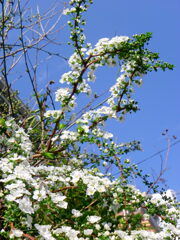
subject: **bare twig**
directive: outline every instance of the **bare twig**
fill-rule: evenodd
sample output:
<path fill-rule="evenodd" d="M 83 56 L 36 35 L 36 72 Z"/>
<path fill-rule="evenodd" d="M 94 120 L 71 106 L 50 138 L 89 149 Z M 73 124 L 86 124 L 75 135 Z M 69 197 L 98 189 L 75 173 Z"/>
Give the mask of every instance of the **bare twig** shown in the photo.
<path fill-rule="evenodd" d="M 4 6 L 5 8 L 4 4 L 4 0 L 1 1 L 2 13 L 2 33 L 1 37 L 2 41 L 3 59 L 3 67 L 4 67 L 2 71 L 3 76 L 6 83 L 7 88 L 7 92 L 9 100 L 11 112 L 11 113 L 14 118 L 14 112 L 13 105 L 11 97 L 10 88 L 8 81 L 7 74 L 7 68 L 6 59 L 5 42 L 5 30 L 4 32 L 5 26 L 5 17 Z"/>

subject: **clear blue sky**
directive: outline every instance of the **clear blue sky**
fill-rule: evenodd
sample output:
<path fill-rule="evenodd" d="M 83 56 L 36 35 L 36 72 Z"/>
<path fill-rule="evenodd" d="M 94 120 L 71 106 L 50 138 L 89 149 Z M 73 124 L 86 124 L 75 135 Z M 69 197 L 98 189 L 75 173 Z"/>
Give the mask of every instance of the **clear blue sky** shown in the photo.
<path fill-rule="evenodd" d="M 180 61 L 179 59 L 180 49 L 179 45 L 180 41 L 180 30 L 179 26 L 180 18 L 180 0 L 116 0 L 94 0 L 94 4 L 90 8 L 86 16 L 87 23 L 86 30 L 87 42 L 96 43 L 100 37 L 112 37 L 116 35 L 126 35 L 131 37 L 134 34 L 138 34 L 148 32 L 153 32 L 153 37 L 149 47 L 154 51 L 159 52 L 162 59 L 175 65 L 174 71 L 151 73 L 144 78 L 144 83 L 142 87 L 136 90 L 135 97 L 139 102 L 141 110 L 137 114 L 133 114 L 127 117 L 127 120 L 123 123 L 108 124 L 108 128 L 115 134 L 115 139 L 124 142 L 136 139 L 141 141 L 144 151 L 130 154 L 129 157 L 133 162 L 138 162 L 167 147 L 167 137 L 161 135 L 165 129 L 168 129 L 171 143 L 180 140 Z M 166 180 L 166 184 L 171 188 L 180 193 L 180 142 L 169 149 L 170 150 L 167 162 L 167 170 L 163 178 Z M 48 67 L 48 79 L 58 81 L 62 73 L 67 70 L 67 66 L 65 62 L 57 60 L 55 64 L 50 61 L 43 66 L 45 70 L 40 73 L 40 80 L 42 85 L 46 83 L 47 77 L 45 73 Z M 103 70 L 98 73 L 97 90 L 101 91 L 109 86 L 114 82 L 117 71 L 107 71 Z M 150 159 L 140 166 L 148 173 L 158 174 L 161 163 L 161 159 L 166 160 L 166 150 L 162 154 Z M 64 47 L 68 39 L 68 35 L 66 27 L 59 33 L 59 37 L 63 44 L 58 51 L 63 55 L 68 57 L 71 51 L 69 47 Z M 49 1 L 44 0 L 37 1 L 41 8 L 45 8 L 49 6 Z M 67 22 L 67 17 L 63 16 L 62 23 Z M 171 137 L 174 135 L 178 138 L 176 140 Z"/>
<path fill-rule="evenodd" d="M 160 135 L 165 129 L 169 129 L 169 136 L 172 143 L 180 139 L 180 62 L 179 58 L 180 50 L 180 30 L 179 26 L 180 18 L 180 4 L 179 0 L 150 0 L 128 0 L 124 1 L 120 0 L 95 0 L 93 5 L 89 10 L 87 17 L 88 22 L 86 30 L 88 41 L 95 43 L 98 38 L 107 37 L 112 37 L 116 35 L 126 35 L 130 36 L 137 34 L 148 32 L 153 32 L 153 37 L 149 47 L 153 50 L 159 52 L 162 59 L 175 65 L 174 71 L 152 73 L 145 77 L 143 86 L 137 90 L 135 95 L 139 102 L 141 110 L 136 114 L 130 115 L 124 123 L 109 126 L 117 136 L 119 141 L 124 141 L 133 139 L 137 139 L 141 140 L 144 151 L 134 154 L 130 154 L 131 161 L 138 162 L 167 147 L 167 137 Z M 180 144 L 175 144 L 170 150 L 167 162 L 167 170 L 164 176 L 167 185 L 180 193 Z M 161 159 L 166 160 L 166 151 L 162 154 L 150 159 L 141 165 L 146 172 L 155 174 L 154 171 L 158 174 L 161 163 Z M 113 76 L 102 73 L 101 80 L 99 76 L 99 81 L 103 81 L 103 85 L 108 82 L 113 80 Z M 172 139 L 172 135 L 177 136 L 176 140 Z"/>

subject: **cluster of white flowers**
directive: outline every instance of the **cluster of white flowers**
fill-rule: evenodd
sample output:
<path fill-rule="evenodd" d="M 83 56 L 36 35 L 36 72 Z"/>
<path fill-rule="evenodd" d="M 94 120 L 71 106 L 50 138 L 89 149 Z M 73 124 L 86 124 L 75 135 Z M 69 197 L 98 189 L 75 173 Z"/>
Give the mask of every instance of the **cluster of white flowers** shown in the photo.
<path fill-rule="evenodd" d="M 72 188 L 78 187 L 81 182 L 86 186 L 86 196 L 93 197 L 97 193 L 101 194 L 112 191 L 114 200 L 113 200 L 111 205 L 107 206 L 106 199 L 103 199 L 104 203 L 103 205 L 108 207 L 110 211 L 114 210 L 115 216 L 118 212 L 118 196 L 124 192 L 119 186 L 119 182 L 117 180 L 111 181 L 98 171 L 85 169 L 79 170 L 69 166 L 56 167 L 54 166 L 44 166 L 34 167 L 29 165 L 26 159 L 23 159 L 20 163 L 15 166 L 10 166 L 11 171 L 5 169 L 2 165 L 0 169 L 4 174 L 1 181 L 5 184 L 6 193 L 5 197 L 7 201 L 17 203 L 18 208 L 27 216 L 26 224 L 29 228 L 33 227 L 32 222 L 42 238 L 42 239 L 49 240 L 55 240 L 57 236 L 64 234 L 69 239 L 86 240 L 88 236 L 91 236 L 95 230 L 98 231 L 98 237 L 96 239 L 101 236 L 107 236 L 112 240 L 120 237 L 123 239 L 131 239 L 135 240 L 138 236 L 144 239 L 164 239 L 168 236 L 178 236 L 180 231 L 174 225 L 162 222 L 159 223 L 161 227 L 163 223 L 163 230 L 158 233 L 148 233 L 144 230 L 132 231 L 130 236 L 127 233 L 118 229 L 113 230 L 114 228 L 112 222 L 102 222 L 102 216 L 92 215 L 87 215 L 87 224 L 90 224 L 88 228 L 86 227 L 78 230 L 66 225 L 62 225 L 61 227 L 55 228 L 51 225 L 41 225 L 33 220 L 36 213 L 38 214 L 41 204 L 46 199 L 51 199 L 58 209 L 69 209 L 67 196 L 63 194 L 60 189 L 74 187 Z M 155 197 L 157 200 L 157 194 L 149 198 L 146 194 L 141 192 L 132 185 L 126 185 L 130 192 L 133 192 L 134 197 L 131 199 L 136 199 L 135 203 L 137 203 L 140 195 L 150 201 L 158 206 L 159 202 L 154 202 Z M 82 210 L 71 208 L 72 219 L 79 219 L 84 213 L 83 208 Z M 23 232 L 21 229 L 14 229 L 11 233 L 11 237 L 18 237 L 22 236 Z M 179 212 L 176 208 L 176 217 Z"/>
<path fill-rule="evenodd" d="M 24 153 L 24 154 L 29 156 L 31 154 L 32 148 L 32 144 L 30 140 L 28 135 L 23 128 L 18 126 L 15 122 L 14 119 L 9 119 L 11 120 L 7 120 L 5 124 L 7 129 L 7 133 L 8 131 L 11 137 L 10 138 L 4 137 L 4 141 L 6 141 L 6 145 L 8 145 L 11 150 L 12 148 L 13 150 L 14 146 L 18 145 L 18 148 L 22 148 L 21 149 Z"/>
<path fill-rule="evenodd" d="M 60 137 L 61 140 L 64 141 L 66 140 L 75 141 L 77 140 L 78 134 L 76 132 L 67 130 L 64 130 L 61 136 Z"/>
<path fill-rule="evenodd" d="M 35 224 L 35 227 L 38 231 L 40 235 L 41 236 L 42 236 L 44 240 L 55 240 L 55 239 L 52 235 L 51 231 L 50 230 L 52 226 L 50 225 L 43 225 Z"/>
<path fill-rule="evenodd" d="M 61 110 L 49 110 L 45 112 L 44 117 L 46 118 L 53 117 L 55 119 L 59 118 L 62 114 L 64 112 Z"/>
<path fill-rule="evenodd" d="M 70 67 L 72 70 L 72 72 L 70 72 L 71 74 L 75 73 L 73 74 L 77 73 L 81 72 L 83 67 L 82 65 L 82 61 L 79 55 L 75 52 L 76 53 L 73 53 L 69 59 L 68 63 Z M 84 51 L 86 51 L 85 47 L 84 49 L 83 47 L 81 50 L 83 56 Z M 72 80 L 76 79 L 75 78 L 74 75 L 72 75 Z M 61 79 L 60 82 L 63 82 Z"/>
<path fill-rule="evenodd" d="M 97 223 L 101 218 L 102 217 L 96 216 L 88 216 L 87 221 L 92 224 Z"/>
<path fill-rule="evenodd" d="M 78 234 L 81 232 L 73 229 L 69 226 L 63 226 L 60 228 L 58 228 L 52 232 L 56 235 L 58 235 L 64 233 L 66 237 L 68 237 L 69 240 L 82 240 L 85 238 L 78 238 Z"/>
<path fill-rule="evenodd" d="M 76 122 L 76 123 L 82 127 L 80 128 L 84 130 L 84 133 L 87 133 L 91 131 L 94 136 L 98 137 L 102 137 L 105 139 L 109 139 L 113 137 L 113 134 L 103 130 L 97 126 L 93 127 L 92 131 L 89 126 L 95 121 L 98 121 L 99 118 L 100 120 L 98 124 L 99 125 L 103 125 L 105 121 L 101 119 L 103 119 L 103 117 L 111 118 L 115 118 L 116 117 L 115 113 L 110 107 L 104 106 L 97 109 L 98 110 L 93 110 L 89 111 L 81 116 Z"/>
<path fill-rule="evenodd" d="M 100 39 L 97 43 L 93 49 L 91 44 L 86 45 L 87 48 L 81 47 L 71 55 L 68 62 L 71 69 L 71 71 L 63 74 L 60 80 L 60 83 L 65 83 L 72 86 L 72 88 L 61 88 L 57 90 L 56 95 L 56 101 L 60 101 L 63 107 L 63 111 L 69 110 L 69 106 L 72 110 L 76 105 L 75 102 L 76 98 L 75 95 L 81 93 L 91 94 L 92 91 L 90 85 L 87 83 L 90 81 L 94 81 L 96 77 L 95 74 L 96 69 L 100 66 L 108 65 L 109 66 L 116 66 L 116 56 L 121 50 L 125 43 L 129 42 L 129 37 L 125 36 L 116 36 L 111 39 L 105 38 Z M 124 119 L 124 115 L 129 111 L 131 111 L 126 109 L 138 109 L 137 103 L 131 98 L 131 93 L 133 92 L 131 75 L 133 74 L 134 78 L 141 75 L 137 72 L 138 71 L 134 72 L 137 66 L 136 60 L 126 60 L 126 63 L 123 63 L 120 77 L 117 78 L 115 85 L 110 88 L 110 96 L 107 102 L 110 106 L 103 106 L 98 109 L 94 111 L 90 111 L 78 120 L 77 123 L 83 122 L 87 124 L 90 122 L 85 120 L 87 114 L 87 118 L 92 119 L 101 115 L 116 118 L 122 120 Z M 82 2 L 72 1 L 69 5 L 77 4 L 79 9 L 79 5 L 83 4 Z M 137 85 L 141 85 L 142 79 L 135 79 L 134 81 Z M 47 115 L 53 115 L 53 113 L 47 111 Z M 89 131 L 85 125 L 82 128 L 86 129 L 85 132 Z M 119 116 L 116 115 L 120 110 L 122 114 Z M 127 94 L 126 98 L 122 98 L 125 92 Z M 118 103 L 121 98 L 121 109 Z M 71 11 L 74 12 L 76 8 L 72 7 Z M 55 118 L 59 113 L 54 112 Z M 87 76 L 84 76 L 86 72 Z M 128 92 L 126 91 L 128 86 Z"/>
<path fill-rule="evenodd" d="M 157 233 L 150 231 L 145 230 L 131 231 L 131 235 L 129 235 L 125 232 L 120 230 L 116 230 L 115 232 L 115 236 L 111 237 L 112 240 L 116 239 L 118 239 L 114 237 L 116 236 L 121 238 L 120 239 L 134 240 L 138 239 L 147 240 L 152 240 L 159 239 L 157 240 L 171 239 L 179 239 L 175 237 L 177 236 L 175 235 L 171 232 L 167 232 L 171 229 L 163 229 L 165 230 L 158 233 Z"/>
<path fill-rule="evenodd" d="M 78 119 L 77 122 L 78 123 L 89 125 L 90 121 L 92 122 L 93 121 L 99 118 L 101 118 L 105 116 L 109 118 L 116 118 L 115 112 L 113 111 L 111 107 L 105 106 L 103 106 L 99 108 L 98 109 L 89 111 L 81 116 L 82 117 Z"/>
<path fill-rule="evenodd" d="M 72 208 L 72 213 L 74 217 L 78 217 L 82 216 L 82 214 L 79 210 L 73 209 Z"/>
<path fill-rule="evenodd" d="M 99 39 L 99 40 L 95 46 L 95 47 L 91 53 L 96 54 L 94 53 L 102 54 L 106 52 L 110 52 L 115 50 L 115 49 L 119 50 L 121 48 L 122 44 L 123 43 L 129 40 L 129 37 L 125 36 L 116 36 L 111 39 L 105 38 Z"/>
<path fill-rule="evenodd" d="M 67 8 L 63 10 L 63 15 L 67 15 L 72 13 L 76 13 L 76 8 L 74 7 L 70 8 Z M 86 8 L 82 6 L 80 7 L 82 12 L 84 12 L 88 9 Z"/>
<path fill-rule="evenodd" d="M 148 240 L 153 240 L 157 239 L 159 240 L 163 240 L 168 237 L 172 239 L 178 239 L 179 233 L 179 231 L 174 231 L 173 227 L 170 228 L 170 226 L 164 231 L 158 233 L 146 231 L 146 230 L 131 231 L 131 235 L 130 235 L 124 231 L 120 230 L 115 230 L 114 232 L 110 231 L 111 225 L 113 224 L 109 223 L 104 223 L 104 228 L 107 231 L 103 232 L 104 233 L 99 232 L 98 237 L 93 239 L 99 240 L 98 239 L 102 236 L 109 236 L 107 237 L 111 240 L 123 239 L 121 240 L 135 240 L 139 239 Z M 64 233 L 66 237 L 70 240 L 85 240 L 90 239 L 87 236 L 91 237 L 93 233 L 93 229 L 92 228 L 84 229 L 83 233 L 85 237 L 81 237 L 77 236 L 80 235 L 80 231 L 73 229 L 69 226 L 63 226 L 60 228 L 55 229 L 57 230 L 52 230 L 52 233 L 58 236 L 59 235 L 63 233 Z M 43 236 L 45 240 L 53 240 L 56 239 L 52 237 L 52 235 L 49 230 L 52 226 L 48 225 L 42 226 L 36 224 L 35 227 L 41 232 L 41 236 Z M 101 228 L 99 224 L 96 224 L 95 227 L 98 231 Z M 170 232 L 171 229 L 174 232 Z"/>
<path fill-rule="evenodd" d="M 121 49 L 124 43 L 130 39 L 126 36 L 117 36 L 110 39 L 106 38 L 100 39 L 94 49 L 89 43 L 87 48 L 82 48 L 79 50 L 81 53 L 81 58 L 79 53 L 76 52 L 72 54 L 68 62 L 71 69 L 71 71 L 63 74 L 60 80 L 60 83 L 66 83 L 72 85 L 77 84 L 76 90 L 76 94 L 82 93 L 91 94 L 92 90 L 88 83 L 90 81 L 94 81 L 96 77 L 95 74 L 96 69 L 100 66 L 108 65 L 109 66 L 115 66 L 116 64 L 115 56 Z M 137 73 L 139 72 L 134 73 L 134 71 L 137 65 L 136 61 L 128 61 L 122 65 L 121 75 L 117 79 L 115 85 L 110 88 L 111 97 L 109 98 L 108 103 L 110 107 L 106 111 L 108 115 L 117 118 L 116 110 L 117 102 L 123 92 L 124 92 L 125 88 L 129 87 L 131 93 L 133 91 L 132 84 L 132 79 L 129 79 L 133 72 L 133 76 L 138 76 L 142 75 Z M 69 100 L 68 98 L 73 90 L 69 88 L 59 88 L 56 93 L 56 101 L 64 102 L 67 101 L 66 104 L 71 106 L 72 108 L 75 107 L 75 98 L 74 93 Z M 128 104 L 132 105 L 137 108 L 135 101 L 130 98 L 130 95 L 128 95 L 128 100 L 124 99 L 120 99 L 123 106 L 128 106 Z M 133 81 L 138 85 L 140 85 L 143 79 L 137 79 L 137 78 Z M 81 76 L 87 71 L 87 76 Z M 87 66 L 83 63 L 87 61 Z M 104 106 L 102 109 L 99 109 L 99 112 L 103 110 Z M 126 110 L 124 109 L 123 113 L 125 114 Z M 82 61 L 82 57 L 86 60 Z"/>
<path fill-rule="evenodd" d="M 12 231 L 10 235 L 10 238 L 19 237 L 17 238 L 22 237 L 23 233 L 21 230 L 15 228 L 13 229 L 12 230 Z"/>
<path fill-rule="evenodd" d="M 105 139 L 109 139 L 113 137 L 113 134 L 106 131 L 101 130 L 101 129 L 97 127 L 92 130 L 92 134 L 96 136 L 96 137 L 100 137 Z"/>
<path fill-rule="evenodd" d="M 83 5 L 81 4 L 85 3 L 84 1 L 80 0 L 70 0 L 69 3 L 72 7 L 73 6 L 74 7 L 64 9 L 63 14 L 66 15 L 73 13 L 76 13 L 77 9 L 76 11 L 76 6 L 80 7 L 79 8 L 79 11 L 83 12 L 87 11 L 88 6 L 87 4 Z M 88 1 L 91 5 L 93 2 L 93 0 L 88 0 Z"/>
<path fill-rule="evenodd" d="M 62 88 L 58 89 L 55 93 L 56 99 L 55 97 L 56 101 L 61 102 L 62 106 L 63 107 L 69 110 L 69 107 L 70 109 L 75 107 L 76 103 L 75 102 L 76 98 L 73 94 L 73 96 L 71 96 L 71 89 L 69 88 Z"/>

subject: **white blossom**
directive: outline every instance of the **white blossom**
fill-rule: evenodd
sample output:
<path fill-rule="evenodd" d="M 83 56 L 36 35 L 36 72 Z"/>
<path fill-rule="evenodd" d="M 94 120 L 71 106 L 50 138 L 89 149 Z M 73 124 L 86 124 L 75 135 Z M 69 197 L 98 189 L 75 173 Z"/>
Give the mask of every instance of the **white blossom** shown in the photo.
<path fill-rule="evenodd" d="M 16 199 L 15 201 L 19 204 L 19 208 L 25 213 L 31 214 L 34 213 L 34 209 L 32 207 L 32 203 L 29 198 L 30 197 L 25 196 L 21 199 Z"/>
<path fill-rule="evenodd" d="M 46 240 L 55 240 L 55 239 L 52 235 L 50 231 L 51 225 L 43 225 L 35 224 L 36 229 L 38 230 L 40 235 Z"/>
<path fill-rule="evenodd" d="M 18 237 L 22 237 L 23 233 L 21 230 L 15 228 L 13 229 L 12 230 L 10 236 L 10 238 Z"/>
<path fill-rule="evenodd" d="M 79 210 L 73 209 L 72 208 L 72 213 L 74 217 L 78 217 L 82 216 L 82 214 Z"/>
<path fill-rule="evenodd" d="M 84 232 L 84 234 L 88 236 L 92 234 L 93 233 L 93 229 L 85 229 Z"/>
<path fill-rule="evenodd" d="M 100 221 L 101 217 L 97 216 L 88 216 L 87 219 L 87 221 L 93 224 Z"/>

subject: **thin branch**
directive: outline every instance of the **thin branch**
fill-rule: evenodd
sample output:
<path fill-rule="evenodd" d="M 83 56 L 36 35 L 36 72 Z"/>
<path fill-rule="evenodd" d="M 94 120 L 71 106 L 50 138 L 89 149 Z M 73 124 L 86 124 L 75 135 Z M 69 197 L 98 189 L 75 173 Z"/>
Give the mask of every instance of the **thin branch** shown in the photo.
<path fill-rule="evenodd" d="M 28 64 L 27 53 L 25 47 L 23 35 L 23 25 L 22 12 L 20 4 L 20 0 L 18 0 L 18 6 L 20 17 L 21 34 L 20 41 L 21 41 L 24 54 L 24 58 L 26 67 L 26 70 L 28 74 L 33 90 L 37 101 L 40 112 L 41 126 L 41 140 L 43 143 L 44 135 L 44 123 L 42 107 L 40 101 L 37 90 L 36 89 L 33 78 L 31 75 Z"/>
<path fill-rule="evenodd" d="M 3 61 L 4 69 L 2 71 L 3 76 L 6 83 L 7 88 L 7 92 L 9 100 L 11 111 L 11 113 L 13 117 L 15 116 L 14 113 L 13 105 L 11 97 L 10 88 L 7 77 L 7 71 L 6 58 L 5 43 L 5 37 L 4 33 L 5 25 L 5 19 L 4 4 L 4 0 L 2 0 L 1 4 L 2 8 L 2 37 L 1 35 L 2 41 L 3 57 Z"/>
<path fill-rule="evenodd" d="M 24 233 L 21 235 L 23 236 L 30 240 L 36 240 L 36 238 L 28 234 Z M 9 232 L 13 233 L 13 231 L 15 228 L 13 223 L 11 221 L 10 225 L 11 231 Z"/>
<path fill-rule="evenodd" d="M 144 159 L 136 163 L 138 165 L 143 163 L 146 162 L 146 161 L 151 159 L 163 152 L 167 151 L 168 149 L 168 147 L 165 148 L 159 151 Z M 175 142 L 171 144 L 170 143 L 170 147 L 174 147 L 176 144 L 180 143 L 180 140 L 179 140 Z"/>

